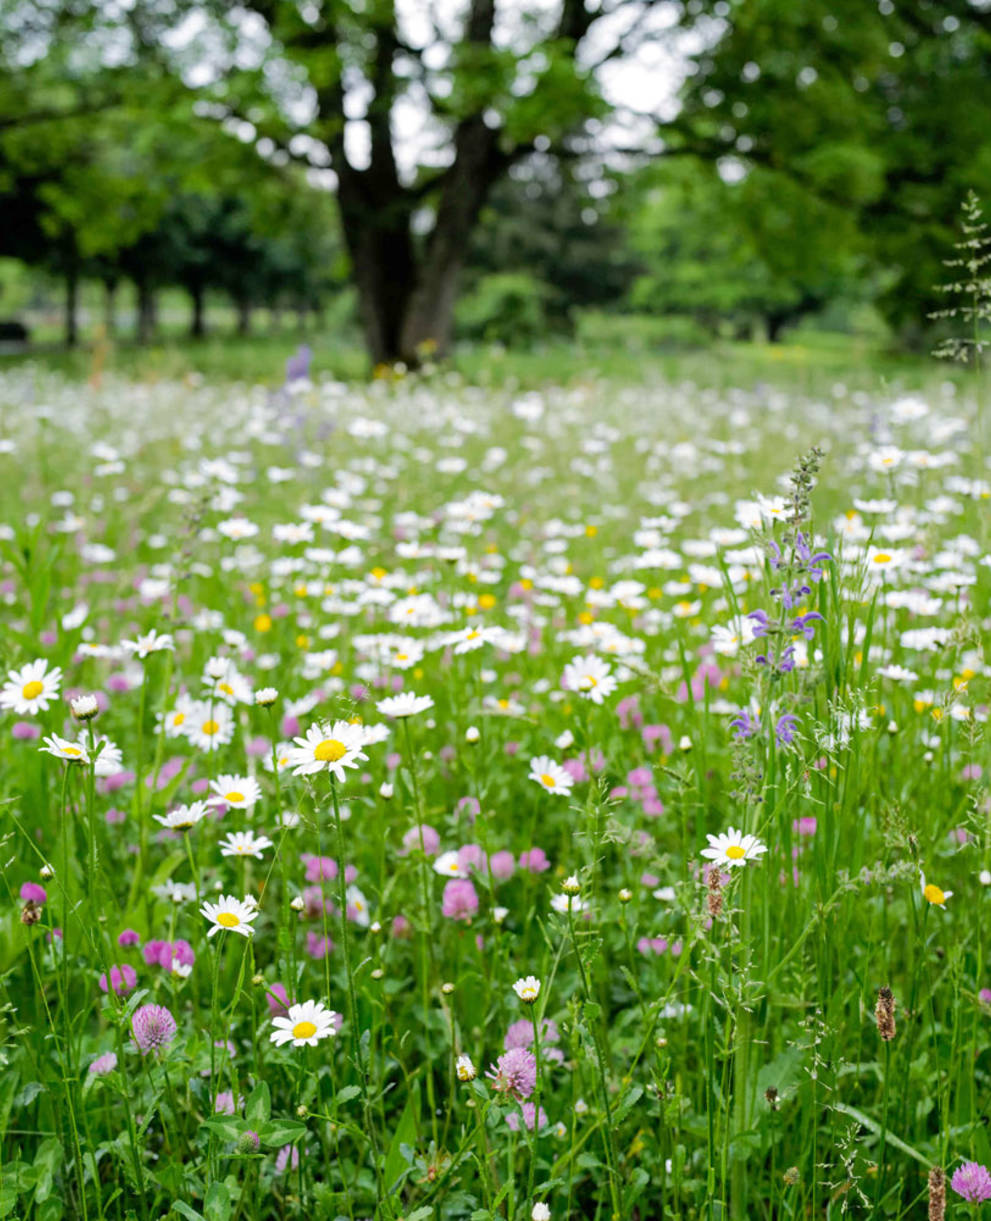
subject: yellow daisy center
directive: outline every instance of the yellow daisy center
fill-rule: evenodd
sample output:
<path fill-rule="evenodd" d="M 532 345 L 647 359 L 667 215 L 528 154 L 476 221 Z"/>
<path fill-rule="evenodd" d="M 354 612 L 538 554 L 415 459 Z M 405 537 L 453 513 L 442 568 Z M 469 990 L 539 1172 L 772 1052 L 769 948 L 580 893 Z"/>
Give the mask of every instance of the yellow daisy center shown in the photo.
<path fill-rule="evenodd" d="M 887 563 L 891 561 L 891 556 L 886 553 L 877 553 L 874 558 L 874 562 L 877 564 Z"/>
<path fill-rule="evenodd" d="M 223 682 L 218 685 L 218 690 L 222 693 L 228 695 L 233 695 L 233 689 L 230 684 Z"/>
<path fill-rule="evenodd" d="M 225 794 L 225 800 L 231 803 L 245 801 L 244 794 L 235 790 Z"/>
<path fill-rule="evenodd" d="M 295 1039 L 304 1039 L 312 1037 L 316 1032 L 317 1028 L 315 1024 L 309 1021 L 304 1020 L 295 1024 L 291 1031 Z"/>
<path fill-rule="evenodd" d="M 42 694 L 45 685 L 40 681 L 34 680 L 24 685 L 22 689 L 22 695 L 24 699 L 29 700 L 33 699 Z"/>
<path fill-rule="evenodd" d="M 219 912 L 216 918 L 216 922 L 224 928 L 236 928 L 241 922 L 239 916 L 232 912 Z"/>
<path fill-rule="evenodd" d="M 586 684 L 590 687 L 597 687 L 597 679 L 590 675 L 586 675 L 585 680 Z"/>
<path fill-rule="evenodd" d="M 314 752 L 314 759 L 321 762 L 338 762 L 347 752 L 347 747 L 340 741 L 336 739 L 324 739 L 316 745 Z"/>
<path fill-rule="evenodd" d="M 64 754 L 74 757 L 81 757 L 82 752 L 79 748 L 72 746 L 66 746 L 62 748 Z"/>
<path fill-rule="evenodd" d="M 741 846 L 737 844 L 732 844 L 726 848 L 726 855 L 729 859 L 736 860 L 741 859 L 745 857 L 745 849 Z"/>
<path fill-rule="evenodd" d="M 202 724 L 202 732 L 207 735 L 211 736 L 219 732 L 220 727 L 218 721 L 211 719 Z"/>
<path fill-rule="evenodd" d="M 477 630 L 472 630 L 467 634 L 466 639 L 469 640 L 473 640 L 478 638 L 481 633 Z"/>
<path fill-rule="evenodd" d="M 540 778 L 541 782 L 547 787 L 554 787 L 556 783 L 554 777 L 547 773 L 541 773 Z"/>
<path fill-rule="evenodd" d="M 926 900 L 932 904 L 941 905 L 945 903 L 945 893 L 937 886 L 931 883 L 926 885 L 923 893 Z"/>
<path fill-rule="evenodd" d="M 172 724 L 177 727 L 182 725 L 185 720 L 185 713 L 178 712 L 173 715 Z"/>

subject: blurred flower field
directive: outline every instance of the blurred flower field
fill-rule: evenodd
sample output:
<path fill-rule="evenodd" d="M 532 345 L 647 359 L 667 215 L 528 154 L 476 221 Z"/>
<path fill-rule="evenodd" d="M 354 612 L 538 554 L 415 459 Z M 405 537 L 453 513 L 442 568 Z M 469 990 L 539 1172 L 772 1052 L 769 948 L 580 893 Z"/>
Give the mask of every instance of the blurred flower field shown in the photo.
<path fill-rule="evenodd" d="M 991 888 L 988 773 L 989 469 L 967 386 L 936 382 L 914 390 L 715 390 L 688 383 L 479 390 L 443 373 L 362 387 L 301 377 L 281 388 L 108 379 L 97 389 L 25 366 L 0 375 L 1 716 L 0 1217 L 152 1219 L 749 1219 L 974 1215 L 990 1195 L 991 978 L 983 926 Z"/>

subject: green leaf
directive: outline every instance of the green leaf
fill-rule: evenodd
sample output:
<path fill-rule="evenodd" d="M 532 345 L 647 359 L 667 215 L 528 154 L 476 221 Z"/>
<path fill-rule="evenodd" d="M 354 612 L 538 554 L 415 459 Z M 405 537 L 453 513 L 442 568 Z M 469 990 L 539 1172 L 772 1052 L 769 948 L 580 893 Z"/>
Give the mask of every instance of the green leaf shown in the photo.
<path fill-rule="evenodd" d="M 246 1103 L 245 1114 L 246 1121 L 253 1129 L 269 1120 L 271 1108 L 270 1088 L 266 1082 L 260 1082 L 251 1093 Z"/>
<path fill-rule="evenodd" d="M 203 1215 L 184 1202 L 180 1201 L 175 1201 L 172 1206 L 172 1210 L 189 1221 L 205 1221 Z"/>
<path fill-rule="evenodd" d="M 297 1121 L 285 1120 L 274 1120 L 263 1125 L 258 1132 L 262 1144 L 271 1147 L 280 1147 L 292 1143 L 306 1133 L 306 1125 Z"/>
<path fill-rule="evenodd" d="M 386 1157 L 384 1174 L 386 1191 L 391 1195 L 409 1170 L 410 1160 L 403 1153 L 404 1148 L 415 1146 L 416 1138 L 416 1118 L 419 1112 L 420 1093 L 418 1084 L 413 1085 L 395 1131 Z"/>
<path fill-rule="evenodd" d="M 632 1108 L 644 1093 L 642 1085 L 636 1084 L 628 1088 L 611 1114 L 611 1122 L 617 1126 L 629 1113 Z"/>
<path fill-rule="evenodd" d="M 334 1100 L 335 1105 L 340 1105 L 360 1096 L 361 1092 L 361 1087 L 354 1085 L 350 1085 L 341 1089 L 337 1094 Z"/>
<path fill-rule="evenodd" d="M 244 1120 L 237 1116 L 215 1115 L 203 1121 L 200 1128 L 225 1140 L 236 1141 L 246 1129 L 247 1125 Z"/>
<path fill-rule="evenodd" d="M 228 1187 L 224 1182 L 215 1181 L 210 1184 L 207 1190 L 204 1202 L 204 1215 L 207 1221 L 228 1221 L 232 1204 Z"/>

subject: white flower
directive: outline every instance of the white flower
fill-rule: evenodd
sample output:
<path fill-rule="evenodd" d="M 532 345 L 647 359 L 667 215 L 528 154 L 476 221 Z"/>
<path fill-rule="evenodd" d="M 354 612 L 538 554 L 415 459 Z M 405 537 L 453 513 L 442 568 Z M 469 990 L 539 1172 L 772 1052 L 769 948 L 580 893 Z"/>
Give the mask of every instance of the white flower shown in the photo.
<path fill-rule="evenodd" d="M 397 695 L 385 698 L 377 702 L 376 707 L 379 712 L 386 716 L 398 719 L 411 717 L 434 706 L 434 701 L 429 695 L 418 696 L 411 692 L 404 692 Z"/>
<path fill-rule="evenodd" d="M 257 859 L 261 859 L 265 850 L 273 846 L 273 841 L 264 836 L 255 836 L 251 831 L 230 833 L 225 840 L 220 841 L 220 848 L 222 856 L 251 856 Z"/>
<path fill-rule="evenodd" d="M 551 904 L 552 910 L 559 914 L 577 913 L 583 911 L 587 905 L 576 894 L 563 893 L 561 894 L 555 894 L 551 899 Z"/>
<path fill-rule="evenodd" d="M 323 770 L 330 771 L 335 778 L 343 783 L 346 768 L 357 768 L 358 762 L 368 758 L 361 750 L 363 727 L 344 721 L 337 721 L 332 724 L 314 725 L 309 728 L 305 737 L 294 738 L 296 745 L 289 754 L 294 775 L 311 775 Z"/>
<path fill-rule="evenodd" d="M 211 805 L 242 809 L 250 809 L 261 797 L 261 790 L 257 781 L 250 777 L 230 774 L 222 774 L 210 783 L 210 789 L 213 795 L 210 799 Z"/>
<path fill-rule="evenodd" d="M 249 938 L 254 931 L 251 925 L 258 915 L 257 905 L 251 899 L 239 900 L 233 896 L 221 895 L 216 903 L 205 902 L 200 910 L 201 914 L 211 921 L 212 926 L 208 931 L 208 937 L 212 937 L 215 933 L 222 931 L 233 931 Z"/>
<path fill-rule="evenodd" d="M 513 985 L 513 989 L 519 999 L 526 1004 L 532 1004 L 538 999 L 542 982 L 533 975 L 518 979 Z"/>
<path fill-rule="evenodd" d="M 715 625 L 712 630 L 711 640 L 714 651 L 718 654 L 725 656 L 735 656 L 741 646 L 749 644 L 754 638 L 754 625 L 748 617 L 734 622 L 727 626 Z"/>
<path fill-rule="evenodd" d="M 125 651 L 142 659 L 154 652 L 173 650 L 175 646 L 171 634 L 159 634 L 153 629 L 147 633 L 139 636 L 134 640 L 125 640 L 120 643 Z"/>
<path fill-rule="evenodd" d="M 563 751 L 569 749 L 574 743 L 574 733 L 569 729 L 561 733 L 555 740 L 554 744 L 557 749 Z"/>
<path fill-rule="evenodd" d="M 469 1056 L 462 1054 L 457 1057 L 456 1064 L 456 1074 L 460 1082 L 466 1083 L 475 1079 L 476 1075 L 476 1070 L 472 1061 Z"/>
<path fill-rule="evenodd" d="M 529 778 L 541 785 L 546 791 L 564 796 L 569 794 L 574 783 L 573 778 L 567 771 L 547 756 L 540 756 L 531 760 Z"/>
<path fill-rule="evenodd" d="M 314 1046 L 322 1039 L 335 1036 L 337 1029 L 336 1020 L 338 1015 L 333 1010 L 327 1010 L 323 1004 L 312 1000 L 289 1006 L 287 1015 L 273 1018 L 272 1023 L 275 1028 L 270 1035 L 270 1041 L 280 1046 L 290 1042 L 294 1047 Z"/>
<path fill-rule="evenodd" d="M 197 748 L 211 752 L 230 742 L 234 731 L 234 722 L 230 711 L 224 703 L 210 705 L 204 701 L 196 701 L 184 719 L 183 726 L 184 736 Z"/>
<path fill-rule="evenodd" d="M 617 685 L 617 679 L 611 674 L 609 666 L 593 653 L 576 657 L 565 667 L 563 675 L 564 686 L 596 704 L 601 706 L 605 697 L 613 693 Z"/>
<path fill-rule="evenodd" d="M 186 805 L 181 805 L 163 815 L 154 815 L 155 820 L 168 829 L 173 830 L 189 830 L 206 816 L 208 809 L 207 804 L 202 801 L 196 801 Z"/>
<path fill-rule="evenodd" d="M 459 855 L 457 851 L 448 851 L 438 855 L 433 864 L 434 871 L 443 876 L 457 878 L 464 878 L 468 876 L 467 872 L 462 867 L 459 860 Z"/>
<path fill-rule="evenodd" d="M 936 885 L 931 883 L 927 884 L 924 873 L 920 870 L 920 886 L 923 897 L 928 903 L 934 906 L 945 907 L 946 900 L 952 897 L 953 891 L 944 891 Z"/>
<path fill-rule="evenodd" d="M 43 747 L 38 748 L 41 752 L 50 754 L 69 762 L 88 763 L 89 759 L 86 749 L 81 745 L 63 738 L 57 735 L 45 736 Z"/>
<path fill-rule="evenodd" d="M 531 1213 L 531 1221 L 550 1221 L 551 1213 L 549 1206 L 543 1202 L 536 1202 L 533 1206 Z"/>
<path fill-rule="evenodd" d="M 757 858 L 766 852 L 766 846 L 753 835 L 747 835 L 731 826 L 728 831 L 717 836 L 707 835 L 710 846 L 701 852 L 702 856 L 719 864 L 731 867 L 745 865 L 747 860 Z"/>
<path fill-rule="evenodd" d="M 21 715 L 34 715 L 38 712 L 47 710 L 49 704 L 58 694 L 63 673 L 58 666 L 49 671 L 46 659 L 37 659 L 20 668 L 9 671 L 8 679 L 0 691 L 0 706 Z"/>
<path fill-rule="evenodd" d="M 70 700 L 70 709 L 75 719 L 84 721 L 89 720 L 96 716 L 99 710 L 99 705 L 95 695 L 87 694 Z"/>
<path fill-rule="evenodd" d="M 346 888 L 346 896 L 347 914 L 350 919 L 360 927 L 367 928 L 370 923 L 369 909 L 367 900 L 363 893 L 357 886 L 352 884 Z"/>
<path fill-rule="evenodd" d="M 278 691 L 274 688 L 268 687 L 258 689 L 255 693 L 254 698 L 255 704 L 260 707 L 269 707 L 273 705 L 278 698 Z"/>

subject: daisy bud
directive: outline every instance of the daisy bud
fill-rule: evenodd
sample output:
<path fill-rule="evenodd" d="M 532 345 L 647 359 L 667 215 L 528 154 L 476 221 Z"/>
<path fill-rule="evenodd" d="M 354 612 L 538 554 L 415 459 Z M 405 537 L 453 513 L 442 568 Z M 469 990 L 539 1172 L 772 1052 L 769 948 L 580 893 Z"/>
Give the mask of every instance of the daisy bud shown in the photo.
<path fill-rule="evenodd" d="M 532 975 L 517 980 L 513 985 L 513 989 L 519 999 L 525 1004 L 529 1005 L 535 1003 L 538 998 L 541 987 L 541 981 Z"/>
<path fill-rule="evenodd" d="M 890 721 L 887 726 L 887 731 L 889 735 L 893 735 L 897 734 L 898 730 L 898 724 L 894 721 Z"/>
<path fill-rule="evenodd" d="M 308 1114 L 308 1109 L 305 1105 L 301 1104 L 296 1109 L 296 1115 L 300 1120 L 307 1118 Z"/>
<path fill-rule="evenodd" d="M 377 920 L 370 923 L 368 932 L 375 934 L 381 933 L 382 928 L 381 923 Z"/>
<path fill-rule="evenodd" d="M 567 894 L 572 895 L 580 893 L 580 884 L 579 880 L 576 876 L 572 875 L 564 879 L 561 885 L 561 889 Z"/>
<path fill-rule="evenodd" d="M 388 800 L 392 798 L 394 791 L 394 786 L 387 782 L 383 782 L 379 789 L 379 794 L 383 799 Z"/>
<path fill-rule="evenodd" d="M 991 871 L 987 870 L 982 870 L 979 875 L 979 881 L 983 886 L 987 886 L 991 885 Z"/>
<path fill-rule="evenodd" d="M 451 995 L 455 990 L 455 985 L 450 982 L 444 982 L 441 987 L 442 994 L 447 995 Z"/>
<path fill-rule="evenodd" d="M 545 1203 L 541 1202 L 537 1202 L 533 1206 L 531 1214 L 532 1221 L 550 1221 L 551 1214 L 549 1206 Z"/>
<path fill-rule="evenodd" d="M 467 1083 L 475 1079 L 476 1075 L 476 1069 L 471 1059 L 466 1055 L 459 1055 L 456 1061 L 456 1074 L 460 1082 Z"/>
<path fill-rule="evenodd" d="M 480 730 L 475 726 L 470 726 L 465 733 L 465 738 L 468 743 L 473 744 L 477 743 L 480 739 Z"/>
<path fill-rule="evenodd" d="M 686 753 L 691 751 L 693 747 L 692 741 L 688 735 L 684 735 L 679 739 L 678 748 L 681 752 Z"/>
<path fill-rule="evenodd" d="M 378 980 L 384 978 L 384 970 L 381 968 L 376 968 L 370 973 L 372 979 Z"/>
<path fill-rule="evenodd" d="M 946 1200 L 945 1191 L 945 1174 L 941 1167 L 934 1167 L 929 1171 L 928 1182 L 928 1215 L 929 1221 L 944 1221 Z"/>
<path fill-rule="evenodd" d="M 931 765 L 935 756 L 931 750 L 927 750 L 923 756 L 923 761 L 927 764 Z"/>
<path fill-rule="evenodd" d="M 632 901 L 633 893 L 629 888 L 622 888 L 618 893 L 618 898 L 621 903 L 626 904 Z"/>
<path fill-rule="evenodd" d="M 509 913 L 509 909 L 501 906 L 495 906 L 492 911 L 493 920 L 498 924 L 502 924 Z"/>
<path fill-rule="evenodd" d="M 74 719 L 85 722 L 92 719 L 99 713 L 98 701 L 94 695 L 88 694 L 70 700 L 70 709 Z"/>
<path fill-rule="evenodd" d="M 254 701 L 256 706 L 266 708 L 270 707 L 275 703 L 278 698 L 278 692 L 275 688 L 268 687 L 262 688 L 255 692 Z"/>
<path fill-rule="evenodd" d="M 44 879 L 48 879 L 54 876 L 55 872 L 54 868 L 50 864 L 46 863 L 40 868 L 40 876 Z"/>
<path fill-rule="evenodd" d="M 252 978 L 251 982 L 253 986 L 258 987 L 264 985 L 264 976 L 256 973 Z"/>
<path fill-rule="evenodd" d="M 668 1045 L 668 1041 L 666 1037 L 662 1035 L 658 1035 L 655 1040 L 655 1046 L 659 1049 L 663 1049 Z"/>
<path fill-rule="evenodd" d="M 302 896 L 295 896 L 291 901 L 290 905 L 292 909 L 298 912 L 303 910 L 305 906 L 305 902 Z"/>
<path fill-rule="evenodd" d="M 896 1033 L 895 1016 L 895 1001 L 891 989 L 887 987 L 880 987 L 875 1012 L 878 1032 L 882 1040 L 887 1042 L 894 1039 Z"/>

